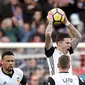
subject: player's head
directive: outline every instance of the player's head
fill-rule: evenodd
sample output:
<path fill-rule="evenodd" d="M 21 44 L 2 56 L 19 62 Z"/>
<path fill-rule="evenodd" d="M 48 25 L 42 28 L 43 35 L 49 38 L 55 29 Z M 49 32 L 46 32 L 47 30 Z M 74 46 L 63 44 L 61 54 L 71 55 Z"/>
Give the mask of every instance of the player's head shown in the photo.
<path fill-rule="evenodd" d="M 3 52 L 1 57 L 2 63 L 2 67 L 5 71 L 10 72 L 12 71 L 14 64 L 14 56 L 13 52 L 9 51 L 4 51 L 6 52 Z"/>
<path fill-rule="evenodd" d="M 70 36 L 66 33 L 59 33 L 56 38 L 56 40 L 57 46 L 58 46 L 65 50 L 66 48 L 66 50 L 70 49 L 71 45 L 71 40 Z"/>
<path fill-rule="evenodd" d="M 59 69 L 63 69 L 64 70 L 65 69 L 69 69 L 70 67 L 70 60 L 69 56 L 65 55 L 61 55 L 63 56 L 59 57 L 58 62 L 58 67 Z"/>
<path fill-rule="evenodd" d="M 30 81 L 31 85 L 39 85 L 39 76 L 35 75 L 37 74 L 32 74 L 30 80 L 31 78 L 31 83 Z"/>

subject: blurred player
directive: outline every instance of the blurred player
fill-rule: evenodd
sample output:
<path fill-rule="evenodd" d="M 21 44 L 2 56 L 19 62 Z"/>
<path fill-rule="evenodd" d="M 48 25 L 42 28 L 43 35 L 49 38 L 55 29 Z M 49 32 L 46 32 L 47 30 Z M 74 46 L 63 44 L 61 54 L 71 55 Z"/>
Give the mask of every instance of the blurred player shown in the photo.
<path fill-rule="evenodd" d="M 70 66 L 70 60 L 69 56 L 63 55 L 60 57 L 59 56 L 58 63 L 59 73 L 52 76 L 48 78 L 48 85 L 85 85 L 85 82 L 75 75 L 70 74 L 68 70 L 69 70 Z"/>
<path fill-rule="evenodd" d="M 2 67 L 0 69 L 0 85 L 21 85 L 19 84 L 24 85 L 26 85 L 26 78 L 23 73 L 22 70 L 21 70 L 18 68 L 13 68 L 14 66 L 15 60 L 13 52 L 9 51 L 5 51 L 5 53 L 4 51 L 1 57 Z"/>
<path fill-rule="evenodd" d="M 47 17 L 48 21 L 48 25 L 45 32 L 45 55 L 46 55 L 49 67 L 50 75 L 52 75 L 58 73 L 59 71 L 57 67 L 58 62 L 58 58 L 62 55 L 65 54 L 69 56 L 71 61 L 71 55 L 69 54 L 72 54 L 74 49 L 76 48 L 82 37 L 78 30 L 69 22 L 66 16 L 65 15 L 65 19 L 63 23 L 65 24 L 68 31 L 68 33 L 61 33 L 57 36 L 56 41 L 56 48 L 54 47 L 53 46 L 51 35 L 52 35 L 53 25 L 52 27 L 53 21 L 52 14 L 49 10 Z M 70 67 L 69 72 L 72 73 L 72 66 L 70 62 Z"/>

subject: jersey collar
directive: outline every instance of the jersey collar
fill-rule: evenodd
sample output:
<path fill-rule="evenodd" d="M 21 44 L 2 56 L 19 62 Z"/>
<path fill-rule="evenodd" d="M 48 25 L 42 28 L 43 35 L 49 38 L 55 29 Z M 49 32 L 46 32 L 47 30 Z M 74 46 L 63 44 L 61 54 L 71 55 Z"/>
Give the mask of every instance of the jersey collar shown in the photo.
<path fill-rule="evenodd" d="M 58 72 L 61 73 L 70 73 L 68 72 Z"/>
<path fill-rule="evenodd" d="M 6 75 L 12 78 L 13 74 L 14 74 L 14 70 L 12 70 L 12 74 L 8 74 L 3 71 L 3 68 L 1 68 L 2 72 Z"/>

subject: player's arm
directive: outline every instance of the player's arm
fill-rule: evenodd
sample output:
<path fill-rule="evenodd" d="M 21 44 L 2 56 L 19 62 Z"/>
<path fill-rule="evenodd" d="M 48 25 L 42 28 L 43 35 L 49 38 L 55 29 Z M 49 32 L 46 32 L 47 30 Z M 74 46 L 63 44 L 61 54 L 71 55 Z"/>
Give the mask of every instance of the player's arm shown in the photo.
<path fill-rule="evenodd" d="M 23 77 L 20 83 L 22 85 L 26 85 L 27 83 L 27 79 L 25 75 L 23 75 Z"/>
<path fill-rule="evenodd" d="M 55 85 L 55 80 L 54 82 L 53 78 L 49 77 L 47 83 L 47 85 Z"/>
<path fill-rule="evenodd" d="M 69 34 L 72 39 L 72 45 L 73 51 L 77 46 L 80 41 L 81 41 L 82 37 L 82 36 L 78 30 L 68 21 L 66 16 L 65 15 L 65 19 L 64 23 L 66 26 Z"/>
<path fill-rule="evenodd" d="M 47 16 L 48 22 L 48 24 L 46 28 L 45 35 L 45 46 L 48 51 L 52 46 L 52 36 L 51 38 L 52 33 L 52 29 L 53 29 L 52 25 L 53 21 L 51 12 L 49 11 Z"/>
<path fill-rule="evenodd" d="M 79 83 L 79 85 L 85 85 L 85 81 L 81 79 L 78 77 Z"/>

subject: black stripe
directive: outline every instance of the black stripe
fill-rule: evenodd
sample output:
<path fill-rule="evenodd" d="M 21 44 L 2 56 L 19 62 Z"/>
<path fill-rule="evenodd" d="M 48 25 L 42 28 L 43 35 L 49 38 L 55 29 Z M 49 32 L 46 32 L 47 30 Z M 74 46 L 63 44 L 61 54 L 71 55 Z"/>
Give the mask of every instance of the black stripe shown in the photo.
<path fill-rule="evenodd" d="M 26 85 L 27 81 L 27 79 L 25 75 L 23 75 L 23 77 L 20 83 L 23 85 Z"/>
<path fill-rule="evenodd" d="M 51 74 L 54 75 L 55 73 L 54 61 L 53 57 L 52 55 L 49 59 L 50 64 L 51 66 L 51 70 L 52 68 Z"/>
<path fill-rule="evenodd" d="M 47 58 L 48 56 L 48 58 L 52 56 L 54 52 L 55 48 L 52 46 L 48 51 L 45 47 L 45 54 Z"/>

